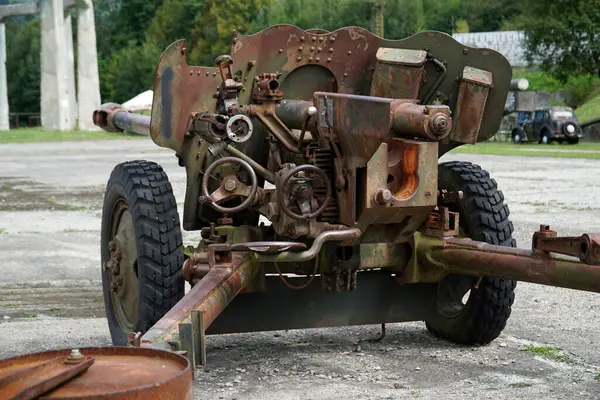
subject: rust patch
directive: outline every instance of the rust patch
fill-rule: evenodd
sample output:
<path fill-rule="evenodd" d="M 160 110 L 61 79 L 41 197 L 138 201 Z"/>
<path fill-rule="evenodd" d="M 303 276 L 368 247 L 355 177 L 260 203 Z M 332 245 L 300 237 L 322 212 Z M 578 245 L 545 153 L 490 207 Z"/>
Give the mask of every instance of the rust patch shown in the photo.
<path fill-rule="evenodd" d="M 132 400 L 137 399 L 155 399 L 169 398 L 187 400 L 192 400 L 192 373 L 187 359 L 171 352 L 131 347 L 113 347 L 111 348 L 84 348 L 79 351 L 86 359 L 81 363 L 56 364 L 61 360 L 67 360 L 72 350 L 60 350 L 15 357 L 0 361 L 0 380 L 5 382 L 8 377 L 26 373 L 28 378 L 18 381 L 23 386 L 31 385 L 36 380 L 31 377 L 46 370 L 48 365 L 52 365 L 56 368 L 79 370 L 79 375 L 54 387 L 46 388 L 44 398 L 51 399 L 95 398 Z M 11 395 L 0 383 L 2 395 Z M 33 397 L 29 395 L 15 398 L 37 398 L 40 393 Z"/>
<path fill-rule="evenodd" d="M 487 100 L 490 89 L 493 85 L 491 72 L 465 67 L 459 90 L 456 108 L 455 129 L 450 135 L 450 139 L 457 142 L 473 144 L 477 142 L 479 135 L 480 127 L 482 123 Z"/>
<path fill-rule="evenodd" d="M 419 146 L 412 143 L 408 143 L 397 140 L 386 140 L 388 147 L 388 178 L 387 176 L 388 187 L 393 194 L 394 198 L 401 199 L 405 199 L 411 196 L 416 190 L 419 184 L 418 173 Z"/>

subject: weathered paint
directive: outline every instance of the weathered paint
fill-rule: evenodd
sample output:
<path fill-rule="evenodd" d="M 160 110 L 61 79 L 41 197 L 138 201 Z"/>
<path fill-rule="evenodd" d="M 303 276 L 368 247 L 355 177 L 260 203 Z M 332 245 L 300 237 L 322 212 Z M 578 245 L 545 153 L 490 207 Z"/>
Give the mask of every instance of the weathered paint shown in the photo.
<path fill-rule="evenodd" d="M 44 389 L 43 399 L 84 399 L 131 400 L 142 399 L 193 400 L 192 385 L 192 373 L 189 362 L 186 358 L 171 352 L 140 348 L 126 347 L 107 347 L 105 348 L 81 348 L 80 352 L 86 359 L 81 363 L 65 364 L 63 360 L 67 360 L 72 350 L 58 350 L 15 357 L 0 361 L 0 389 L 3 399 L 20 398 L 27 399 L 38 398 L 39 394 L 31 391 L 27 392 L 27 388 L 48 377 L 48 372 L 61 370 L 80 371 L 72 379 Z M 11 387 L 11 381 L 25 390 L 24 396 L 12 397 L 10 391 L 6 391 L 5 382 Z M 48 370 L 43 364 L 54 363 L 52 371 Z"/>
<path fill-rule="evenodd" d="M 204 327 L 209 327 L 214 320 L 237 294 L 251 281 L 258 269 L 258 265 L 253 259 L 245 253 L 232 253 L 231 266 L 225 266 L 211 267 L 208 273 L 170 310 L 147 332 L 142 337 L 141 342 L 143 346 L 163 348 L 168 347 L 167 343 L 177 341 L 179 323 L 191 323 L 191 311 L 196 310 L 202 311 Z"/>
<path fill-rule="evenodd" d="M 310 68 L 311 72 L 308 76 L 328 76 L 322 81 L 326 88 L 312 87 L 304 96 L 320 90 L 335 90 L 339 93 L 369 95 L 377 60 L 377 51 L 381 48 L 427 51 L 434 58 L 445 62 L 446 73 L 433 96 L 440 92 L 445 102 L 454 113 L 459 98 L 455 78 L 462 76 L 464 65 L 488 71 L 493 75 L 494 87 L 490 88 L 488 98 L 482 113 L 482 120 L 477 141 L 486 140 L 495 134 L 499 126 L 512 72 L 507 60 L 500 54 L 492 50 L 469 48 L 467 53 L 463 52 L 464 47 L 448 35 L 438 32 L 423 32 L 402 40 L 386 40 L 376 36 L 364 29 L 355 27 L 343 28 L 330 33 L 314 33 L 289 25 L 275 25 L 253 35 L 245 36 L 235 34 L 232 47 L 233 73 L 245 86 L 239 97 L 240 104 L 250 104 L 255 75 L 276 72 L 281 73 L 281 87 L 287 97 L 312 100 L 295 94 L 303 87 L 314 85 L 299 70 Z M 156 76 L 151 130 L 154 141 L 159 145 L 180 151 L 186 129 L 186 123 L 191 112 L 214 112 L 216 105 L 213 94 L 221 79 L 214 68 L 188 66 L 185 60 L 185 41 L 179 41 L 169 47 L 159 61 Z M 419 96 L 429 92 L 439 75 L 436 64 L 425 62 L 425 74 L 428 78 L 419 91 Z M 171 80 L 171 99 L 163 98 L 163 81 Z M 458 144 L 445 140 L 440 154 Z M 163 128 L 163 118 L 170 118 L 170 129 Z"/>
<path fill-rule="evenodd" d="M 594 292 L 600 293 L 600 266 L 586 264 L 561 258 L 557 258 L 545 253 L 510 247 L 499 246 L 465 239 L 452 238 L 446 240 L 430 237 L 422 237 L 416 249 L 417 259 L 425 268 L 440 272 L 469 275 L 482 277 L 493 276 L 527 282 Z M 427 280 L 418 279 L 422 282 Z"/>

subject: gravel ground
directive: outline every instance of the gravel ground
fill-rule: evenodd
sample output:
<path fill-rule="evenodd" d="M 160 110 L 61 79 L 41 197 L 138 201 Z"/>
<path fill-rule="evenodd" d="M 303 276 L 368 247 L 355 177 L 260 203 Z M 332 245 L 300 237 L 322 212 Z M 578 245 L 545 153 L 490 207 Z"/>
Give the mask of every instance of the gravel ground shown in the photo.
<path fill-rule="evenodd" d="M 379 343 L 368 342 L 379 333 L 379 326 L 370 326 L 213 336 L 208 339 L 209 365 L 197 372 L 194 388 L 197 399 L 381 399 L 414 398 L 434 399 L 493 398 L 559 399 L 600 398 L 600 344 L 598 294 L 519 283 L 511 320 L 500 338 L 486 347 L 457 346 L 429 336 L 422 323 L 389 324 L 387 337 Z M 148 140 L 71 143 L 18 144 L 0 145 L 0 358 L 49 349 L 110 345 L 100 289 L 99 246 L 100 212 L 104 186 L 114 164 L 133 159 L 148 159 L 161 163 L 168 172 L 181 208 L 185 186 L 185 175 L 172 153 L 158 148 Z M 519 247 L 530 247 L 530 236 L 542 223 L 548 223 L 562 235 L 600 232 L 599 206 L 596 199 L 600 197 L 600 161 L 590 160 L 464 155 L 448 155 L 443 160 L 468 160 L 482 165 L 494 175 L 509 204 Z M 550 358 L 524 349 L 529 345 L 561 348 L 560 356 Z M 184 233 L 184 243 L 198 242 L 198 233 Z"/>

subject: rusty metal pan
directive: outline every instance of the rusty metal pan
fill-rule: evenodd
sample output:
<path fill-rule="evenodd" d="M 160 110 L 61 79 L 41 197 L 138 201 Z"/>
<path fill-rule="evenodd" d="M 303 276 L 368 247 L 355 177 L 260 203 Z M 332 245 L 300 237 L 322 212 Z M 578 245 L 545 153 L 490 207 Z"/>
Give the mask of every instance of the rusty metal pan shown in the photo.
<path fill-rule="evenodd" d="M 36 398 L 51 399 L 140 399 L 189 400 L 193 399 L 192 388 L 192 372 L 187 358 L 174 353 L 153 349 L 126 347 L 109 347 L 107 348 L 84 348 L 79 351 L 83 357 L 79 362 L 74 362 L 69 356 L 73 350 L 60 350 L 15 357 L 0 361 L 0 399 L 32 399 Z M 85 366 L 78 369 L 78 365 Z"/>

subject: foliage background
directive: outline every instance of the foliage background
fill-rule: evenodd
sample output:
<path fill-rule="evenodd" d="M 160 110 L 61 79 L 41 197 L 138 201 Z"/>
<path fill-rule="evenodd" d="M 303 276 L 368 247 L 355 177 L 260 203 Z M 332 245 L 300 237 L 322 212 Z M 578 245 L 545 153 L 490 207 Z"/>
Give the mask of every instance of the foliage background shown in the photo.
<path fill-rule="evenodd" d="M 350 25 L 372 28 L 372 4 L 363 0 L 94 0 L 102 100 L 122 102 L 145 90 L 151 89 L 155 63 L 166 46 L 178 39 L 187 38 L 190 51 L 190 63 L 211 65 L 217 55 L 229 52 L 231 33 L 235 29 L 245 34 L 254 33 L 272 24 L 287 23 L 306 28 L 320 27 L 330 30 Z M 600 41 L 590 41 L 586 44 L 573 45 L 573 41 L 581 40 L 582 35 L 592 38 L 600 29 L 594 21 L 600 21 L 600 0 L 507 0 L 500 2 L 493 0 L 385 0 L 385 37 L 392 39 L 401 39 L 423 29 L 439 30 L 446 33 L 525 29 L 529 36 L 528 56 L 542 58 L 542 69 L 535 71 L 515 71 L 515 76 L 528 77 L 533 90 L 572 90 L 575 106 L 586 100 L 598 81 L 600 62 L 595 51 Z M 40 107 L 39 79 L 40 69 L 40 26 L 38 17 L 22 17 L 7 21 L 7 72 L 9 79 L 9 100 L 12 112 L 38 112 Z M 577 64 L 577 57 L 552 57 L 547 49 L 555 43 L 577 53 L 585 65 Z M 7 4 L 12 0 L 0 0 L 0 5 Z"/>

